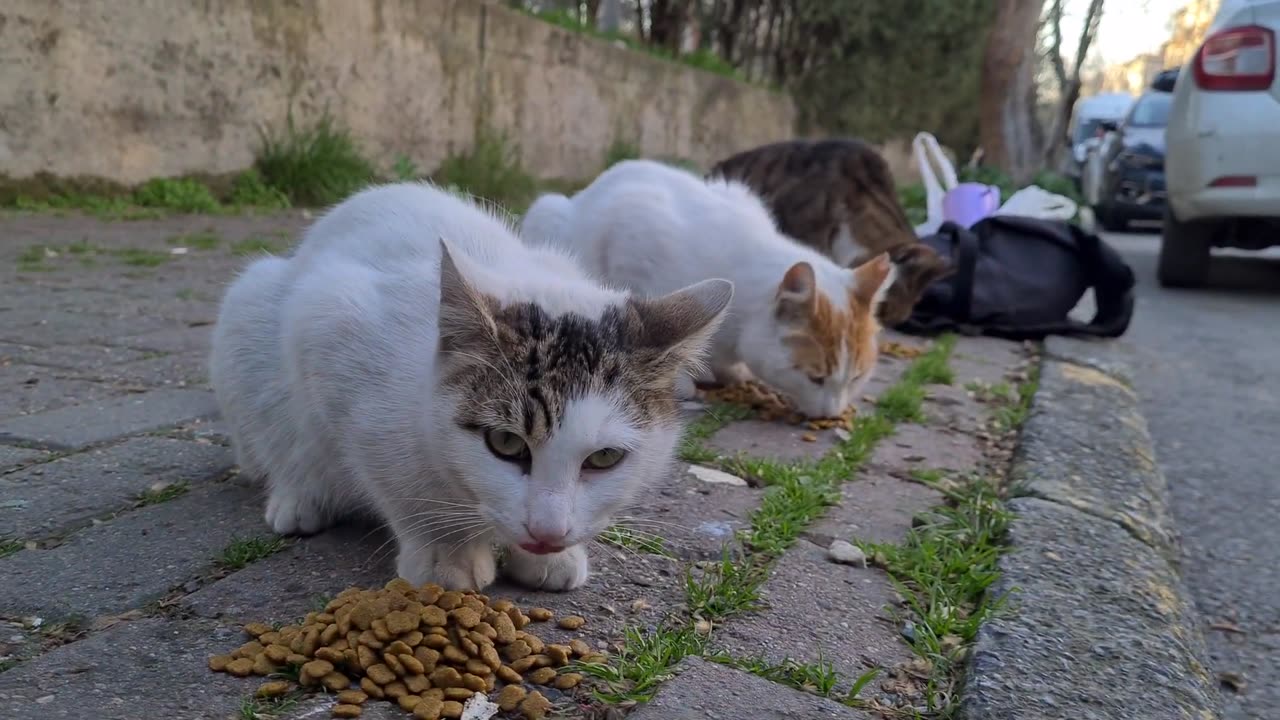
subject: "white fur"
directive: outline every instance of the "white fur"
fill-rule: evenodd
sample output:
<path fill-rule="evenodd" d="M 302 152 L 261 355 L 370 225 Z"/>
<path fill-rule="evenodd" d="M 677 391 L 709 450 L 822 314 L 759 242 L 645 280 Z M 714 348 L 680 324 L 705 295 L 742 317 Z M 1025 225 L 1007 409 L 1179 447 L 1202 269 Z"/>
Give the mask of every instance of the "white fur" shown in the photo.
<path fill-rule="evenodd" d="M 852 359 L 842 349 L 839 369 L 820 387 L 795 367 L 781 340 L 786 330 L 775 316 L 778 288 L 787 270 L 800 261 L 813 266 L 817 287 L 838 308 L 847 307 L 847 291 L 855 286 L 855 274 L 820 253 L 781 235 L 764 203 L 742 183 L 720 179 L 705 180 L 658 162 L 640 160 L 617 163 L 572 199 L 550 194 L 539 198 L 524 216 L 522 234 L 528 244 L 566 248 L 600 281 L 629 288 L 640 294 L 659 295 L 700 279 L 716 277 L 730 279 L 736 288 L 729 315 L 715 336 L 710 359 L 712 370 L 721 382 L 742 378 L 734 366 L 741 362 L 767 384 L 787 394 L 801 411 L 810 416 L 836 416 L 856 398 L 870 373 L 858 374 Z M 893 273 L 876 291 L 877 304 L 893 279 Z"/>
<path fill-rule="evenodd" d="M 415 584 L 432 581 L 454 588 L 481 588 L 492 582 L 496 571 L 492 543 L 515 546 L 558 534 L 566 551 L 543 556 L 512 549 L 507 571 L 521 582 L 555 591 L 577 587 L 587 579 L 587 556 L 581 544 L 605 528 L 612 517 L 669 466 L 680 431 L 676 424 L 639 427 L 629 420 L 624 399 L 607 390 L 568 404 L 561 423 L 544 445 L 532 447 L 530 474 L 490 453 L 481 434 L 461 428 L 453 419 L 460 400 L 438 381 L 452 363 L 487 359 L 450 357 L 438 349 L 442 246 L 470 287 L 504 301 L 535 302 L 553 316 L 572 311 L 592 319 L 629 296 L 591 281 L 562 251 L 524 246 L 505 224 L 463 200 L 426 184 L 398 184 L 365 190 L 332 209 L 308 230 L 290 258 L 265 258 L 252 263 L 227 290 L 213 336 L 211 379 L 243 471 L 268 482 L 267 522 L 278 533 L 314 533 L 349 511 L 368 510 L 387 521 L 399 545 L 397 573 Z M 606 471 L 582 471 L 584 457 L 606 446 L 629 450 L 627 460 Z"/>
<path fill-rule="evenodd" d="M 841 223 L 833 241 L 831 256 L 835 263 L 843 267 L 851 267 L 856 260 L 868 258 L 868 249 L 856 239 L 847 223 Z"/>

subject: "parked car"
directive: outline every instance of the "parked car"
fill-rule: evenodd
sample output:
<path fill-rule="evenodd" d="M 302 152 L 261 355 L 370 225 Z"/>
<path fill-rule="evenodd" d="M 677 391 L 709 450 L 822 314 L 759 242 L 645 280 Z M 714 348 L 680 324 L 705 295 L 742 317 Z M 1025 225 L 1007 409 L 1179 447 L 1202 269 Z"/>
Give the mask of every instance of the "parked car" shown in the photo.
<path fill-rule="evenodd" d="M 1164 157 L 1165 153 L 1165 129 L 1172 98 L 1169 91 L 1151 87 L 1138 98 L 1120 123 L 1102 122 L 1101 126 L 1105 134 L 1086 159 L 1086 166 L 1082 176 L 1082 192 L 1102 227 L 1112 231 L 1125 230 L 1133 220 L 1158 220 L 1162 218 L 1165 201 Z"/>
<path fill-rule="evenodd" d="M 1127 93 L 1108 93 L 1080 99 L 1076 104 L 1069 133 L 1070 161 L 1067 166 L 1067 175 L 1075 179 L 1079 188 L 1082 172 L 1089 153 L 1095 149 L 1104 135 L 1104 126 L 1114 126 L 1127 114 L 1135 99 Z"/>
<path fill-rule="evenodd" d="M 1174 87 L 1167 135 L 1169 147 L 1167 161 L 1168 199 L 1157 272 L 1160 284 L 1171 287 L 1196 287 L 1207 280 L 1212 247 L 1261 250 L 1280 243 L 1280 80 L 1276 73 L 1277 37 L 1280 33 L 1280 0 L 1224 0 L 1202 45 L 1188 63 Z"/>

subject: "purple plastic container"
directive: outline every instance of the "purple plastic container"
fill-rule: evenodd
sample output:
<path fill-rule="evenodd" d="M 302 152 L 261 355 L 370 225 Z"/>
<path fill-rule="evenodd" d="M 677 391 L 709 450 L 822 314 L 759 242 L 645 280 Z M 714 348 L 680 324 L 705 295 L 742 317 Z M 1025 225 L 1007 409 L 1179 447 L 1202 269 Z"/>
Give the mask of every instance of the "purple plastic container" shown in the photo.
<path fill-rule="evenodd" d="M 960 183 L 943 196 L 943 215 L 945 220 L 952 221 L 967 229 L 981 220 L 993 214 L 1000 206 L 1000 191 L 998 187 L 977 183 Z"/>

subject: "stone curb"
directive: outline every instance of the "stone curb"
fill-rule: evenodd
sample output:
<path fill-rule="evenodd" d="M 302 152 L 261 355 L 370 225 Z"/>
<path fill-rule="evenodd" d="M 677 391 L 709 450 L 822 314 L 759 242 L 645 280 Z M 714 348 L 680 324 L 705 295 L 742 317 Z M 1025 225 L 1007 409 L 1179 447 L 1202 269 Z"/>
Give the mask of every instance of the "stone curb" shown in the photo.
<path fill-rule="evenodd" d="M 1152 442 L 1128 378 L 1133 376 L 1114 344 L 1056 340 L 1047 342 L 1040 383 L 1012 468 L 1010 551 L 1000 562 L 1001 577 L 991 590 L 993 597 L 1005 596 L 1006 607 L 980 628 L 966 677 L 960 716 L 968 720 L 1160 720 L 1221 718 L 1221 698 L 1207 667 L 1201 620 L 1177 570 L 1178 540 L 1171 516 L 1167 484 L 1155 461 Z"/>

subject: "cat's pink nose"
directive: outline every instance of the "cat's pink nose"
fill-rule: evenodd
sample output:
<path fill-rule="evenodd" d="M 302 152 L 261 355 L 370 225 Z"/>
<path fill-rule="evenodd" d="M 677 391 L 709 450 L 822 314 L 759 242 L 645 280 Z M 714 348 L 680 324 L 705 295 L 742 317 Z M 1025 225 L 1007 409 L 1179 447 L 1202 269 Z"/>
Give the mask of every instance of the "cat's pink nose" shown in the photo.
<path fill-rule="evenodd" d="M 521 544 L 521 547 L 527 551 L 539 554 L 562 551 L 566 545 L 565 541 L 568 535 L 568 529 L 567 524 L 555 522 L 551 523 L 532 523 L 524 526 L 533 543 Z"/>

